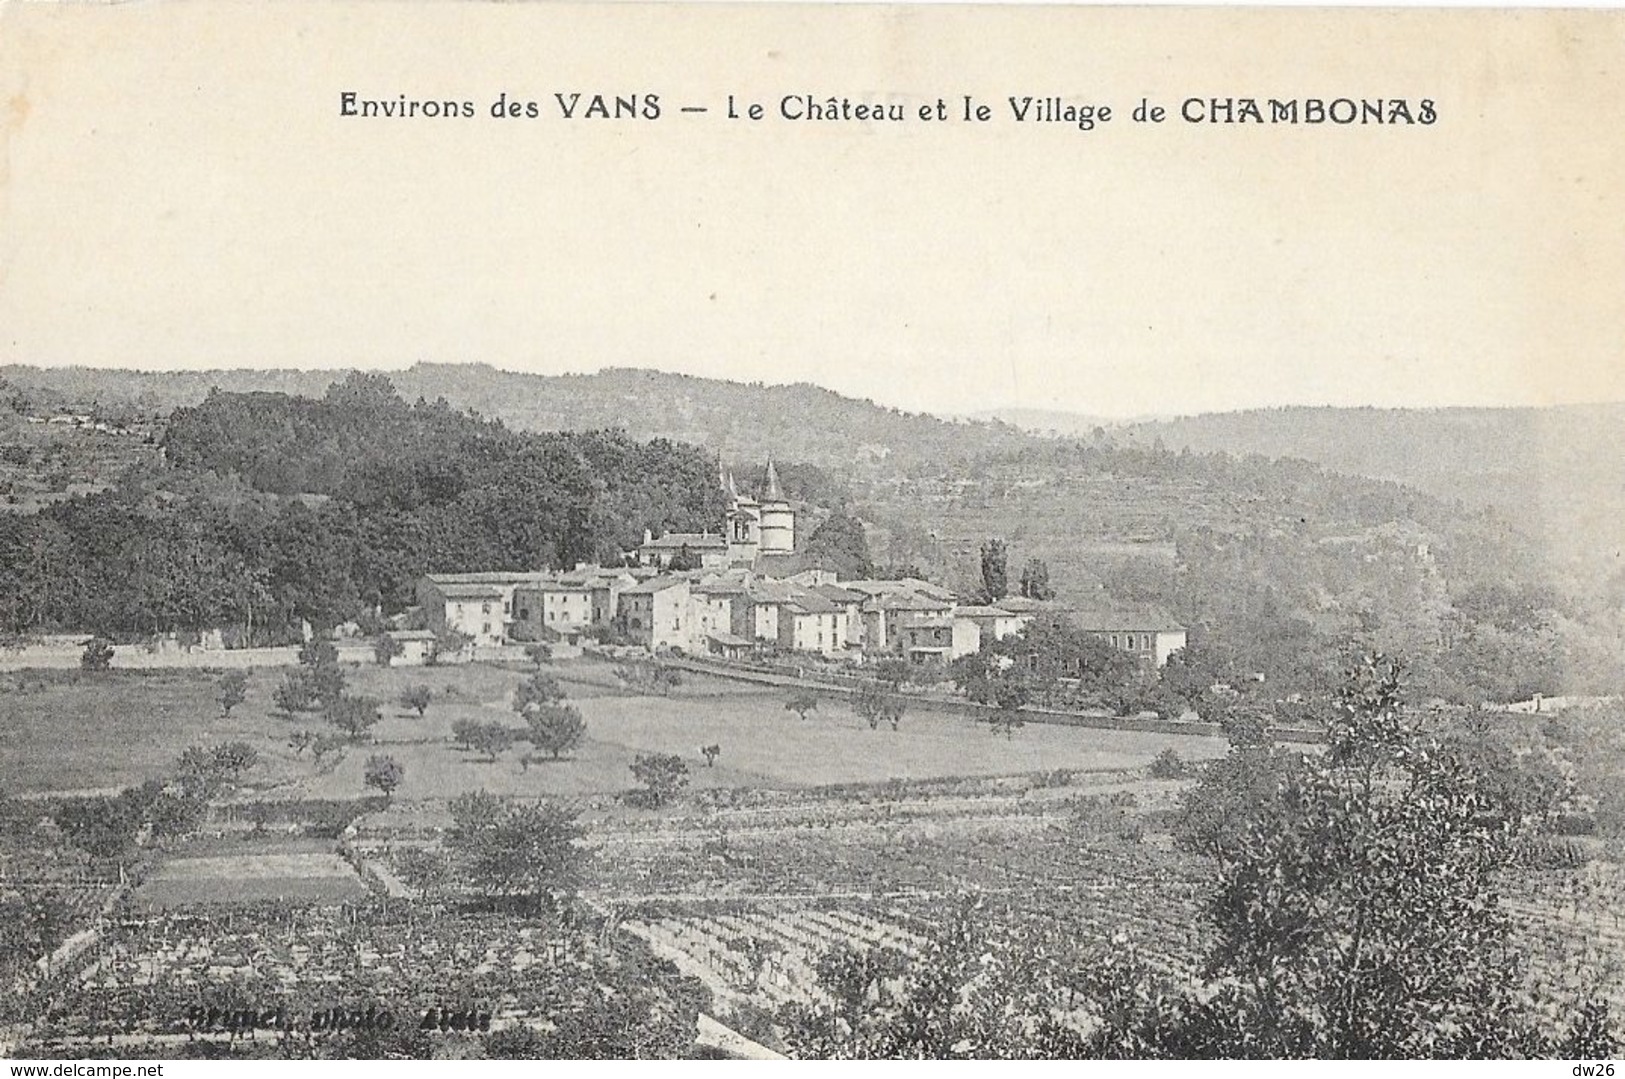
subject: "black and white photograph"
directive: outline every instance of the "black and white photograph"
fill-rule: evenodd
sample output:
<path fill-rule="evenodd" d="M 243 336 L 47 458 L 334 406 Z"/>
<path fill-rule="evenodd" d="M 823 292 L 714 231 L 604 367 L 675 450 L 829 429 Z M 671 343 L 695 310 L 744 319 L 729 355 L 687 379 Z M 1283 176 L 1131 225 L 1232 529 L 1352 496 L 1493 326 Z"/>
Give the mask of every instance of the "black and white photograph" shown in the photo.
<path fill-rule="evenodd" d="M 245 1061 L 812 1060 L 1540 1060 L 1527 1074 L 1610 1077 L 1625 1039 L 1625 11 L 916 5 L 153 0 L 147 3 L 0 3 L 0 1053 L 15 1075 L 160 1076 Z"/>

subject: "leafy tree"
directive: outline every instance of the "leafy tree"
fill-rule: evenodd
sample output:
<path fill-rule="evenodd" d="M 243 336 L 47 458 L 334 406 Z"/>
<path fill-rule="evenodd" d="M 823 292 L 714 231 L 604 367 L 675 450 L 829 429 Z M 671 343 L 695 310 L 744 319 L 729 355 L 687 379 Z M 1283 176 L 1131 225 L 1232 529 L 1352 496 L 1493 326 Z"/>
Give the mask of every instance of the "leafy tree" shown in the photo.
<path fill-rule="evenodd" d="M 387 803 L 392 797 L 393 792 L 403 782 L 405 773 L 404 768 L 390 755 L 371 755 L 366 762 L 364 769 L 364 781 L 367 786 L 377 789 L 383 793 Z"/>
<path fill-rule="evenodd" d="M 337 664 L 333 663 L 314 668 L 309 673 L 310 686 L 316 698 L 325 706 L 342 699 L 345 694 L 346 683 L 342 670 Z"/>
<path fill-rule="evenodd" d="M 1031 558 L 1024 565 L 1019 582 L 1019 594 L 1023 597 L 1034 600 L 1047 601 L 1054 598 L 1055 593 L 1050 583 L 1050 575 L 1047 563 L 1043 559 Z"/>
<path fill-rule="evenodd" d="M 120 857 L 132 847 L 146 807 L 137 798 L 121 797 L 74 799 L 62 801 L 52 816 L 68 840 L 94 858 L 109 859 Z"/>
<path fill-rule="evenodd" d="M 402 642 L 386 633 L 378 637 L 374 645 L 374 653 L 376 661 L 379 666 L 386 667 L 390 666 L 393 660 L 403 654 L 405 649 Z"/>
<path fill-rule="evenodd" d="M 467 634 L 449 628 L 437 634 L 427 660 L 430 665 L 440 665 L 463 655 L 473 642 L 473 638 Z"/>
<path fill-rule="evenodd" d="M 799 719 L 804 721 L 808 712 L 817 710 L 818 700 L 815 693 L 803 690 L 793 694 L 785 704 L 785 709 L 796 713 Z"/>
<path fill-rule="evenodd" d="M 82 652 L 80 660 L 81 668 L 88 671 L 104 671 L 110 668 L 115 649 L 110 641 L 102 637 L 95 637 L 88 642 Z"/>
<path fill-rule="evenodd" d="M 336 646 L 318 632 L 304 642 L 298 651 L 298 663 L 305 668 L 314 670 L 326 666 L 337 666 L 339 662 Z"/>
<path fill-rule="evenodd" d="M 545 895 L 572 892 L 578 885 L 587 854 L 579 844 L 584 834 L 575 813 L 551 803 L 509 805 L 482 791 L 453 798 L 449 806 L 454 825 L 446 836 L 446 846 L 469 879 L 489 895 L 536 898 Z"/>
<path fill-rule="evenodd" d="M 682 677 L 677 669 L 659 662 L 631 660 L 617 664 L 615 670 L 618 679 L 630 690 L 637 692 L 652 692 L 667 696 L 682 685 Z"/>
<path fill-rule="evenodd" d="M 981 574 L 984 597 L 987 602 L 996 602 L 1009 594 L 1008 569 L 1008 557 L 1006 545 L 1002 539 L 991 538 L 982 545 L 980 553 Z"/>
<path fill-rule="evenodd" d="M 470 747 L 476 751 L 486 754 L 491 762 L 495 762 L 500 755 L 512 747 L 515 740 L 515 732 L 500 722 L 489 722 L 475 725 L 470 732 Z"/>
<path fill-rule="evenodd" d="M 909 681 L 912 673 L 908 662 L 895 656 L 877 661 L 874 666 L 874 675 L 876 679 L 890 687 L 894 692 L 899 690 L 901 686 Z"/>
<path fill-rule="evenodd" d="M 525 653 L 529 659 L 539 667 L 549 663 L 552 659 L 552 647 L 546 643 L 536 642 L 525 647 Z"/>
<path fill-rule="evenodd" d="M 308 671 L 303 668 L 285 672 L 283 680 L 273 692 L 273 701 L 279 710 L 288 715 L 298 712 L 312 710 L 317 704 L 317 694 Z"/>
<path fill-rule="evenodd" d="M 237 782 L 243 774 L 255 767 L 259 759 L 259 752 L 246 742 L 238 740 L 217 745 L 210 750 L 214 773 L 227 782 Z"/>
<path fill-rule="evenodd" d="M 720 756 L 721 748 L 719 744 L 711 744 L 700 748 L 700 751 L 706 762 L 708 768 L 714 766 L 715 760 Z"/>
<path fill-rule="evenodd" d="M 893 731 L 899 730 L 901 718 L 907 713 L 907 700 L 899 694 L 890 694 L 885 698 L 881 712 L 881 718 L 887 722 Z"/>
<path fill-rule="evenodd" d="M 329 703 L 325 710 L 326 718 L 352 742 L 360 742 L 367 737 L 368 733 L 381 719 L 379 702 L 373 698 L 343 695 Z"/>
<path fill-rule="evenodd" d="M 399 703 L 404 707 L 415 711 L 421 719 L 433 700 L 433 690 L 428 684 L 416 683 L 405 688 L 402 692 Z"/>
<path fill-rule="evenodd" d="M 638 802 L 649 808 L 658 808 L 670 803 L 688 782 L 688 763 L 676 754 L 638 754 L 630 768 L 636 780 L 644 785 L 644 790 L 636 792 Z"/>
<path fill-rule="evenodd" d="M 529 728 L 528 739 L 536 749 L 548 752 L 556 760 L 563 753 L 576 747 L 585 735 L 586 723 L 579 710 L 569 704 L 551 703 L 531 705 L 521 714 Z"/>
<path fill-rule="evenodd" d="M 530 707 L 554 704 L 566 700 L 566 695 L 559 680 L 553 675 L 538 670 L 516 688 L 512 704 L 514 710 L 522 714 Z"/>
<path fill-rule="evenodd" d="M 669 559 L 666 568 L 674 572 L 683 572 L 697 570 L 702 568 L 702 560 L 685 544 L 681 545 L 679 551 Z"/>
<path fill-rule="evenodd" d="M 229 715 L 233 708 L 246 700 L 248 679 L 247 672 L 231 671 L 222 676 L 217 686 L 217 700 L 221 706 L 223 715 Z"/>
<path fill-rule="evenodd" d="M 472 749 L 476 738 L 476 732 L 481 725 L 479 721 L 465 718 L 459 718 L 452 723 L 452 739 L 455 745 L 463 749 Z"/>
<path fill-rule="evenodd" d="M 1019 673 L 1027 682 L 1034 697 L 1048 704 L 1070 706 L 1095 702 L 1119 690 L 1138 676 L 1138 666 L 1132 658 L 1091 632 L 1079 628 L 1063 615 L 1042 615 L 1029 621 L 1020 632 L 990 643 L 986 650 L 994 655 L 1001 670 Z"/>
<path fill-rule="evenodd" d="M 205 792 L 196 788 L 183 786 L 180 790 L 163 792 L 152 803 L 148 816 L 154 835 L 162 837 L 177 837 L 186 835 L 199 829 L 207 819 L 209 810 L 209 799 Z"/>
<path fill-rule="evenodd" d="M 824 520 L 807 538 L 802 553 L 804 557 L 834 570 L 840 579 L 863 579 L 873 576 L 874 568 L 863 524 L 858 518 L 844 513 L 835 513 Z"/>
<path fill-rule="evenodd" d="M 201 799 L 210 799 L 224 787 L 239 781 L 243 773 L 254 767 L 258 761 L 258 752 L 246 742 L 235 741 L 208 748 L 197 746 L 190 747 L 180 755 L 176 768 L 176 777 L 183 789 Z"/>
<path fill-rule="evenodd" d="M 888 722 L 894 731 L 899 729 L 901 719 L 906 712 L 907 700 L 899 694 L 887 691 L 884 684 L 871 679 L 862 685 L 852 699 L 853 711 L 868 723 L 870 729 L 877 729 L 881 722 Z"/>
<path fill-rule="evenodd" d="M 1463 755 L 1420 731 L 1401 705 L 1401 668 L 1380 656 L 1363 659 L 1350 673 L 1338 697 L 1339 709 L 1324 756 L 1290 759 L 1267 784 L 1257 784 L 1244 824 L 1224 838 L 1219 887 L 1208 909 L 1219 935 L 1211 972 L 1225 988 L 1223 1003 L 1254 1055 L 1350 1058 L 1522 1055 L 1535 1035 L 1521 997 L 1520 965 L 1508 914 L 1496 900 L 1499 878 L 1516 867 L 1522 856 L 1520 808 L 1498 799 Z M 1270 749 L 1254 747 L 1239 752 L 1268 763 Z"/>
<path fill-rule="evenodd" d="M 990 731 L 996 735 L 1002 732 L 1008 740 L 1012 738 L 1015 731 L 1025 726 L 1025 718 L 1018 708 L 1000 706 L 989 718 Z"/>
<path fill-rule="evenodd" d="M 299 652 L 300 673 L 311 697 L 329 708 L 344 696 L 345 680 L 339 664 L 336 646 L 317 634 L 303 644 Z"/>
<path fill-rule="evenodd" d="M 880 682 L 873 680 L 866 680 L 852 697 L 852 706 L 854 713 L 867 722 L 870 729 L 876 729 L 885 713 L 887 694 Z"/>
<path fill-rule="evenodd" d="M 994 654 L 985 648 L 977 652 L 964 655 L 953 661 L 949 668 L 950 677 L 956 688 L 970 700 L 979 703 L 989 703 L 993 698 L 993 679 L 1001 668 Z"/>

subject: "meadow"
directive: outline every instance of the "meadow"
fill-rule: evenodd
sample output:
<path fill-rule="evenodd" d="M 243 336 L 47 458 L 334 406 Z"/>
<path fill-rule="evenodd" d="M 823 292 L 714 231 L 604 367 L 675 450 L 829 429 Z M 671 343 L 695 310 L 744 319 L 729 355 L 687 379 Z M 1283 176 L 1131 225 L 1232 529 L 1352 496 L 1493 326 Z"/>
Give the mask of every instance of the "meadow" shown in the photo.
<path fill-rule="evenodd" d="M 518 734 L 524 731 L 503 697 L 476 703 L 465 698 L 436 700 L 423 718 L 397 714 L 378 726 L 373 747 L 356 747 L 331 770 L 305 777 L 297 787 L 304 797 L 334 798 L 362 794 L 364 761 L 371 752 L 387 753 L 403 766 L 407 777 L 395 795 L 396 800 L 444 799 L 481 788 L 498 795 L 577 797 L 618 794 L 633 787 L 629 766 L 639 753 L 671 753 L 688 761 L 691 788 L 742 787 L 784 789 L 960 776 L 983 777 L 1058 770 L 1113 771 L 1142 768 L 1167 748 L 1194 762 L 1223 755 L 1224 741 L 1210 737 L 1028 724 L 1009 739 L 970 719 L 912 703 L 897 731 L 884 724 L 873 730 L 841 698 L 827 697 L 803 719 L 784 708 L 790 693 L 699 677 L 670 696 L 607 694 L 595 678 L 604 668 L 589 663 L 584 673 L 595 681 L 578 683 L 579 667 L 558 664 L 554 669 L 588 724 L 585 740 L 561 759 L 521 760 L 529 747 L 522 744 L 495 760 L 451 744 L 452 725 L 459 719 L 508 723 Z M 710 744 L 722 747 L 715 766 L 707 766 L 699 748 Z"/>
<path fill-rule="evenodd" d="M 388 753 L 406 769 L 397 800 L 437 800 L 480 789 L 511 796 L 580 796 L 615 794 L 632 787 L 629 766 L 638 753 L 675 753 L 689 761 L 691 787 L 793 788 L 957 776 L 999 776 L 1062 769 L 1093 771 L 1139 768 L 1170 747 L 1189 761 L 1220 756 L 1225 744 L 1217 738 L 1030 724 L 1008 739 L 969 719 L 912 702 L 898 729 L 870 729 L 841 698 L 827 697 L 804 720 L 784 708 L 790 693 L 694 675 L 669 696 L 628 695 L 616 686 L 609 666 L 588 660 L 551 665 L 587 722 L 587 738 L 561 760 L 520 761 L 530 747 L 522 742 L 494 761 L 451 743 L 456 721 L 502 722 L 524 733 L 509 701 L 524 671 L 493 665 L 392 668 L 346 664 L 347 692 L 380 700 L 382 719 L 365 742 L 321 763 L 287 745 L 297 730 L 327 731 L 320 712 L 283 716 L 271 703 L 282 669 L 249 671 L 248 698 L 226 715 L 216 699 L 220 673 L 209 669 L 148 671 L 26 671 L 7 674 L 0 702 L 0 780 L 13 792 L 107 791 L 170 774 L 175 760 L 187 747 L 241 740 L 257 750 L 261 762 L 244 778 L 248 789 L 282 797 L 353 798 L 368 793 L 361 775 L 368 756 Z M 415 683 L 430 686 L 434 700 L 422 718 L 398 702 L 404 688 Z M 722 747 L 715 767 L 707 767 L 699 750 L 708 744 Z"/>

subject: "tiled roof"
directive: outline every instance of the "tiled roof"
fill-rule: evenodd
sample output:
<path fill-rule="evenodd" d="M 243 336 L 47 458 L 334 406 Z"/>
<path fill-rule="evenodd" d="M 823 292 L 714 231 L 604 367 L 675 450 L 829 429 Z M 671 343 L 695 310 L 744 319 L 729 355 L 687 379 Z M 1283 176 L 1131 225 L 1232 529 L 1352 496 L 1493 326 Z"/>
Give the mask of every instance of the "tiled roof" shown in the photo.
<path fill-rule="evenodd" d="M 552 579 L 553 574 L 543 571 L 487 571 L 479 572 L 436 574 L 429 574 L 426 579 L 436 585 L 457 584 L 489 584 L 506 586 L 521 583 L 544 581 Z"/>
<path fill-rule="evenodd" d="M 621 595 L 654 594 L 688 582 L 681 579 L 670 577 L 656 577 L 624 589 Z"/>
<path fill-rule="evenodd" d="M 951 607 L 951 602 L 911 593 L 891 595 L 884 595 L 873 601 L 880 610 L 910 611 L 942 611 Z"/>
<path fill-rule="evenodd" d="M 812 614 L 822 614 L 833 613 L 837 611 L 837 607 L 827 599 L 809 592 L 797 596 L 787 601 L 784 605 L 786 609 L 795 613 Z"/>
<path fill-rule="evenodd" d="M 698 594 L 717 595 L 748 595 L 748 589 L 741 583 L 730 581 L 712 581 L 693 585 L 691 590 Z"/>
<path fill-rule="evenodd" d="M 863 593 L 850 590 L 838 585 L 816 585 L 811 587 L 811 591 L 833 602 L 841 604 L 862 602 L 866 597 Z"/>
<path fill-rule="evenodd" d="M 1016 617 L 1017 613 L 1000 606 L 982 605 L 956 606 L 953 611 L 954 616 L 1005 618 Z"/>
<path fill-rule="evenodd" d="M 720 535 L 701 533 L 669 533 L 640 545 L 640 550 L 662 549 L 679 550 L 685 546 L 691 549 L 726 549 L 727 545 L 726 540 Z"/>
<path fill-rule="evenodd" d="M 446 598 L 460 599 L 467 598 L 493 598 L 502 596 L 502 586 L 495 583 L 435 582 L 435 588 Z"/>
<path fill-rule="evenodd" d="M 1183 632 L 1186 628 L 1161 612 L 1137 612 L 1106 610 L 1075 610 L 1068 613 L 1069 620 L 1077 627 L 1092 632 Z"/>

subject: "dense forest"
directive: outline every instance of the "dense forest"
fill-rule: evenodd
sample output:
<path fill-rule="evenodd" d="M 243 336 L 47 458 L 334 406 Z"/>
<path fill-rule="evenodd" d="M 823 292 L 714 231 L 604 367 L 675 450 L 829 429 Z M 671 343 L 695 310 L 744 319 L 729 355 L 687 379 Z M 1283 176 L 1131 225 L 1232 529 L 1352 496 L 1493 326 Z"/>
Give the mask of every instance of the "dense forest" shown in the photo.
<path fill-rule="evenodd" d="M 975 577 L 978 545 L 990 535 L 1006 539 L 1014 565 L 1035 557 L 1046 562 L 1060 600 L 1085 611 L 1156 612 L 1189 628 L 1207 670 L 1227 681 L 1260 678 L 1269 695 L 1324 693 L 1328 677 L 1354 648 L 1406 656 L 1420 696 L 1465 702 L 1526 699 L 1535 694 L 1615 692 L 1625 674 L 1625 591 L 1577 587 L 1552 575 L 1541 541 L 1491 510 L 1470 510 L 1396 483 L 1341 475 L 1309 462 L 1127 446 L 1106 441 L 1049 440 L 1016 452 L 989 455 L 973 476 L 952 483 L 921 482 L 872 511 L 906 517 L 883 556 L 946 567 L 961 588 Z"/>
<path fill-rule="evenodd" d="M 88 482 L 0 520 L 0 626 L 13 633 L 57 629 L 132 634 L 215 625 L 253 626 L 255 638 L 409 602 L 412 580 L 426 570 L 545 567 L 616 556 L 650 530 L 716 528 L 723 513 L 714 456 L 721 455 L 744 490 L 760 490 L 767 456 L 801 511 L 801 538 L 848 570 L 911 567 L 971 596 L 979 589 L 978 551 L 990 537 L 1006 542 L 1014 564 L 1045 562 L 1058 600 L 1078 610 L 1154 613 L 1186 625 L 1213 672 L 1262 682 L 1274 694 L 1312 693 L 1348 648 L 1364 645 L 1407 657 L 1423 693 L 1460 701 L 1616 691 L 1625 672 L 1625 570 L 1610 571 L 1606 544 L 1581 575 L 1552 562 L 1552 526 L 1380 477 L 1349 475 L 1299 457 L 1198 451 L 1102 431 L 1080 439 L 1037 438 L 1002 424 L 954 423 L 843 398 L 816 387 L 742 385 L 629 369 L 554 378 L 421 364 L 397 375 L 397 386 L 443 391 L 408 404 L 382 376 L 352 375 L 328 388 L 324 372 L 155 373 L 5 369 L 11 418 L 65 409 L 143 425 L 167 461 L 105 455 L 91 469 L 74 462 L 99 444 L 87 431 L 19 452 L 18 475 L 47 470 Z M 1398 420 L 1372 413 L 1394 442 L 1428 446 L 1429 414 Z M 1504 468 L 1518 470 L 1530 443 L 1511 439 Z M 1452 411 L 1437 417 L 1446 433 L 1472 417 Z M 1319 426 L 1364 429 L 1306 410 Z M 1492 456 L 1477 436 L 1464 444 L 1480 459 Z M 207 389 L 215 373 L 231 391 Z"/>
<path fill-rule="evenodd" d="M 558 567 L 586 560 L 615 561 L 646 529 L 714 527 L 723 511 L 714 460 L 699 449 L 659 440 L 639 442 L 619 433 L 521 434 L 438 402 L 406 404 L 385 377 L 356 374 L 334 385 L 319 400 L 266 393 L 217 393 L 172 415 L 162 443 L 168 467 L 131 469 L 112 489 L 50 505 L 34 515 L 0 515 L 0 627 L 11 633 L 96 632 L 123 637 L 228 626 L 257 641 L 285 639 L 301 620 L 330 625 L 380 607 L 393 611 L 410 602 L 415 581 L 423 572 Z"/>

